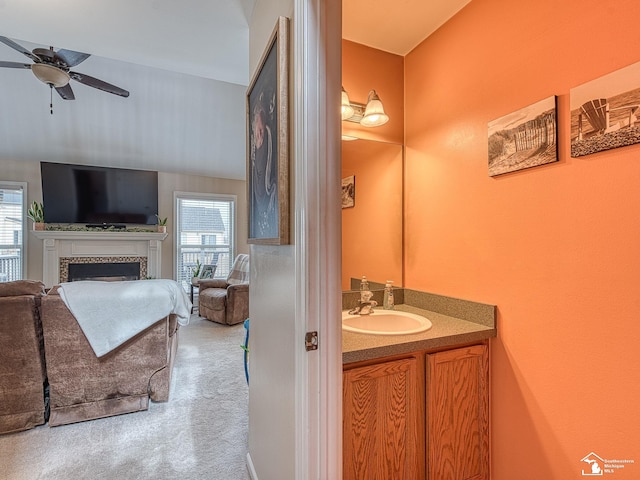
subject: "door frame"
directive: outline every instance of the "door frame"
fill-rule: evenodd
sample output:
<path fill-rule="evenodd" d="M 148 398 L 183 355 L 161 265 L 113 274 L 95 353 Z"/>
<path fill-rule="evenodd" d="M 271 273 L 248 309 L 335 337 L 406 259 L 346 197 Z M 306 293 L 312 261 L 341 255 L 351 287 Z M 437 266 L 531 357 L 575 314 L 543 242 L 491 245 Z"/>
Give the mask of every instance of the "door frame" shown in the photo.
<path fill-rule="evenodd" d="M 342 343 L 340 319 L 341 303 L 341 282 L 340 134 L 339 105 L 341 78 L 341 50 L 342 28 L 341 2 L 318 0 L 295 0 L 293 30 L 295 94 L 294 132 L 295 184 L 295 244 L 301 247 L 296 249 L 296 317 L 307 321 L 296 321 L 296 336 L 302 345 L 306 332 L 318 331 L 318 350 L 307 352 L 304 348 L 296 349 L 296 363 L 301 366 L 296 372 L 296 479 L 342 479 Z"/>

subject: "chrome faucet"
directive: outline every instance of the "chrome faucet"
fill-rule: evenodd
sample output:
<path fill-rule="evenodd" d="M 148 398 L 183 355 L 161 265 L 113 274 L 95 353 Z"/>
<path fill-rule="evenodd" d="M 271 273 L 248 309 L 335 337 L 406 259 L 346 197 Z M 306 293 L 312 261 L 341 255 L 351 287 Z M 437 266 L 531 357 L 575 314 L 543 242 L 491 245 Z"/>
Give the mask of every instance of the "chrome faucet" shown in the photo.
<path fill-rule="evenodd" d="M 377 302 L 373 300 L 369 301 L 371 302 L 367 302 L 364 304 L 360 305 L 359 315 L 367 315 L 375 313 L 373 307 L 377 306 Z"/>
<path fill-rule="evenodd" d="M 377 301 L 370 299 L 373 297 L 373 293 L 369 290 L 361 291 L 361 298 L 357 306 L 349 311 L 348 313 L 354 315 L 354 314 L 365 315 L 373 314 L 374 312 L 373 308 L 377 305 Z"/>

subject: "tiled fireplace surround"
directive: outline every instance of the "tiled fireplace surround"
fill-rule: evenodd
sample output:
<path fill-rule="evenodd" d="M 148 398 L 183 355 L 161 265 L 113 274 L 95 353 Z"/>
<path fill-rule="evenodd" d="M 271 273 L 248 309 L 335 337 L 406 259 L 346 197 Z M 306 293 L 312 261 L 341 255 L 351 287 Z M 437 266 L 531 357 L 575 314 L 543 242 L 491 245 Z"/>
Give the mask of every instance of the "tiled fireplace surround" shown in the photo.
<path fill-rule="evenodd" d="M 140 278 L 150 277 L 161 278 L 161 250 L 162 242 L 166 237 L 167 233 L 143 232 L 59 231 L 47 231 L 32 231 L 35 236 L 43 241 L 43 281 L 47 288 L 68 280 L 68 264 L 81 263 L 109 263 L 132 262 L 140 263 Z"/>

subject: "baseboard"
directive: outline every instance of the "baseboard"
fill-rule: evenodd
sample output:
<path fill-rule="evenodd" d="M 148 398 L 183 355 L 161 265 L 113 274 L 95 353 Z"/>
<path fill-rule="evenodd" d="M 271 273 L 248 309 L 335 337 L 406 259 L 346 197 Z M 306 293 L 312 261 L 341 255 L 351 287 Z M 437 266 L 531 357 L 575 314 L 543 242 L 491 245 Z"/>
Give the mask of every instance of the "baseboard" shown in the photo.
<path fill-rule="evenodd" d="M 250 453 L 247 453 L 247 468 L 250 476 L 252 480 L 258 480 L 258 477 L 256 472 L 251 458 Z"/>

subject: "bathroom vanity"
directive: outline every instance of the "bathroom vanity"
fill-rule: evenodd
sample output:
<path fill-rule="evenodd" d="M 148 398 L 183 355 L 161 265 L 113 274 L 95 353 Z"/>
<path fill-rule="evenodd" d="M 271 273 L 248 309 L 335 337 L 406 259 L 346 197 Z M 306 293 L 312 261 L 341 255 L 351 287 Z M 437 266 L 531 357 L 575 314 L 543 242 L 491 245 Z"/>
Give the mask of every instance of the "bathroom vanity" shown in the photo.
<path fill-rule="evenodd" d="M 447 479 L 482 480 L 489 478 L 488 384 L 489 378 L 489 354 L 488 339 L 495 336 L 495 306 L 408 290 L 403 290 L 403 304 L 396 305 L 396 309 L 424 316 L 433 324 L 429 330 L 411 335 L 372 335 L 343 331 L 343 479 L 418 479 L 443 480 Z M 349 299 L 345 299 L 342 307 L 349 308 Z"/>

